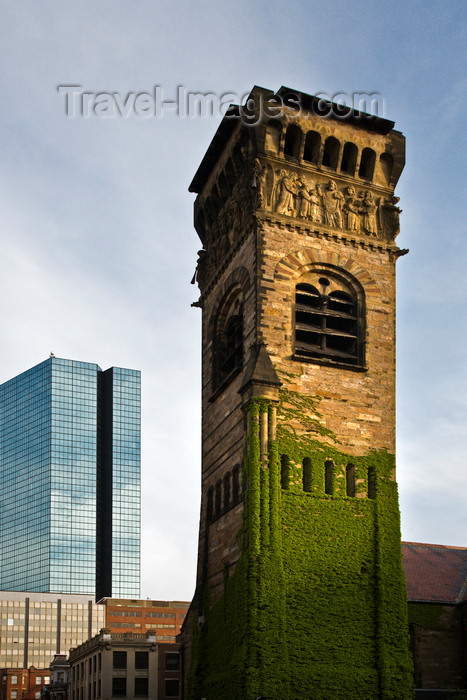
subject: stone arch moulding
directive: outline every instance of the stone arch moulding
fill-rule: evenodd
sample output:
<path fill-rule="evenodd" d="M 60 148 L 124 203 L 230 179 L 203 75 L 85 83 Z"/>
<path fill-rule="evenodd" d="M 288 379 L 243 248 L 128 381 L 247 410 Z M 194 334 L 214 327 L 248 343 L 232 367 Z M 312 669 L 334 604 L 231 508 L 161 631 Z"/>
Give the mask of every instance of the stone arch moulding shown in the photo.
<path fill-rule="evenodd" d="M 316 268 L 322 267 L 341 275 L 347 273 L 350 279 L 361 287 L 367 300 L 378 299 L 379 290 L 375 281 L 364 267 L 356 261 L 336 253 L 305 248 L 289 254 L 277 263 L 274 276 L 278 288 L 282 287 L 284 291 L 289 292 L 290 283 L 300 278 L 303 274 Z"/>
<path fill-rule="evenodd" d="M 220 307 L 222 306 L 227 298 L 227 295 L 234 291 L 235 288 L 239 289 L 242 293 L 244 299 L 250 286 L 250 276 L 248 270 L 243 266 L 237 268 L 231 272 L 220 286 L 217 292 L 217 296 L 216 301 L 213 307 L 211 315 L 209 319 L 208 329 L 211 334 L 214 329 L 214 325 L 218 316 Z"/>

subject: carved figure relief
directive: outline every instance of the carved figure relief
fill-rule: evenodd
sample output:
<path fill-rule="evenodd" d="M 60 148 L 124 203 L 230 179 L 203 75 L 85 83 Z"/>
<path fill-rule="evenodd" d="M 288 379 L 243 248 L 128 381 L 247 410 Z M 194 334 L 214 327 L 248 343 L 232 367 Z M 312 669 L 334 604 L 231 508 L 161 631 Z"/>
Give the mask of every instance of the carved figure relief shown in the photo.
<path fill-rule="evenodd" d="M 344 209 L 347 215 L 347 230 L 356 232 L 360 232 L 360 221 L 361 199 L 356 195 L 355 188 L 351 186 L 346 188 L 346 193 Z"/>
<path fill-rule="evenodd" d="M 401 210 L 397 205 L 400 198 L 393 195 L 391 198 L 384 200 L 381 206 L 381 216 L 383 232 L 384 237 L 388 240 L 396 238 L 400 231 L 400 221 L 399 219 Z"/>
<path fill-rule="evenodd" d="M 367 190 L 363 195 L 362 206 L 362 227 L 365 233 L 373 236 L 377 236 L 377 221 L 376 217 L 378 208 L 371 191 Z"/>
<path fill-rule="evenodd" d="M 322 196 L 324 212 L 324 224 L 338 228 L 342 228 L 342 210 L 344 197 L 342 193 L 338 190 L 335 182 L 332 180 L 328 182 L 325 190 L 321 192 L 321 188 L 318 189 Z"/>
<path fill-rule="evenodd" d="M 276 212 L 283 214 L 295 215 L 295 196 L 297 195 L 299 186 L 297 175 L 292 175 L 284 170 L 280 170 L 280 179 L 277 186 L 277 194 Z"/>
<path fill-rule="evenodd" d="M 258 159 L 255 165 L 254 185 L 257 189 L 257 205 L 274 210 L 275 212 L 363 235 L 393 240 L 399 232 L 399 215 L 401 211 L 397 205 L 399 198 L 393 196 L 387 199 L 376 198 L 370 189 L 357 191 L 351 184 L 341 191 L 334 180 L 329 180 L 326 184 L 314 183 L 304 176 L 282 169 L 274 171 L 270 166 L 262 166 Z"/>
<path fill-rule="evenodd" d="M 316 222 L 322 222 L 322 213 L 320 197 L 313 187 L 310 187 L 304 178 L 298 178 L 298 183 L 299 187 L 298 192 L 298 216 Z"/>

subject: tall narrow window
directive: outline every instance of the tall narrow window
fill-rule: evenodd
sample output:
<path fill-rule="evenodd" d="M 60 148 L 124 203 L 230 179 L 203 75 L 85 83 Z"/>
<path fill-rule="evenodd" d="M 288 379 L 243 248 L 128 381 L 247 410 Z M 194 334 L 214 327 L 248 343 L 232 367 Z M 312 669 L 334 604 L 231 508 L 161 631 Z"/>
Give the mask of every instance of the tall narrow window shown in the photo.
<path fill-rule="evenodd" d="M 380 162 L 381 166 L 387 185 L 389 185 L 391 181 L 392 172 L 394 163 L 392 155 L 388 153 L 383 153 L 380 157 Z"/>
<path fill-rule="evenodd" d="M 288 455 L 281 455 L 281 488 L 285 490 L 289 488 L 290 470 L 290 463 Z"/>
<path fill-rule="evenodd" d="M 240 468 L 237 464 L 234 468 L 232 472 L 232 495 L 233 503 L 238 503 L 240 499 L 241 495 L 240 480 Z"/>
<path fill-rule="evenodd" d="M 368 497 L 372 499 L 376 498 L 376 472 L 374 467 L 368 467 Z"/>
<path fill-rule="evenodd" d="M 224 476 L 223 485 L 223 504 L 224 510 L 229 509 L 231 502 L 231 476 L 230 472 L 226 472 L 228 473 Z"/>
<path fill-rule="evenodd" d="M 214 513 L 214 489 L 215 488 L 211 487 L 208 489 L 207 498 L 207 519 L 208 523 L 212 521 Z"/>
<path fill-rule="evenodd" d="M 296 288 L 295 319 L 295 356 L 313 358 L 335 362 L 356 365 L 363 365 L 363 309 L 356 292 L 351 286 L 334 276 L 317 274 L 307 275 L 310 281 L 299 283 Z"/>
<path fill-rule="evenodd" d="M 306 135 L 304 148 L 303 159 L 306 161 L 316 164 L 319 162 L 320 149 L 321 145 L 321 138 L 320 134 L 314 131 L 309 131 Z"/>
<path fill-rule="evenodd" d="M 217 517 L 220 513 L 222 508 L 222 484 L 221 480 L 218 480 L 216 484 L 215 491 L 215 504 L 214 506 L 215 514 Z"/>
<path fill-rule="evenodd" d="M 359 172 L 359 177 L 371 180 L 373 176 L 376 155 L 374 150 L 369 148 L 364 148 L 362 152 L 360 163 Z"/>
<path fill-rule="evenodd" d="M 325 493 L 332 496 L 334 489 L 334 465 L 332 461 L 329 460 L 325 462 Z"/>
<path fill-rule="evenodd" d="M 222 305 L 217 319 L 213 341 L 214 353 L 214 384 L 216 388 L 235 375 L 242 366 L 243 362 L 243 307 L 240 293 L 238 292 L 230 296 L 228 300 Z"/>
<path fill-rule="evenodd" d="M 350 497 L 355 497 L 356 493 L 356 475 L 355 466 L 352 464 L 348 464 L 346 468 L 346 495 Z"/>
<path fill-rule="evenodd" d="M 302 486 L 304 492 L 311 492 L 312 488 L 312 475 L 311 460 L 309 457 L 305 457 L 302 462 Z"/>
<path fill-rule="evenodd" d="M 278 119 L 274 119 L 269 121 L 266 127 L 265 140 L 265 151 L 276 154 L 278 154 L 279 150 L 281 135 L 282 130 L 281 123 Z"/>
<path fill-rule="evenodd" d="M 344 145 L 342 158 L 341 163 L 341 171 L 346 173 L 350 175 L 354 175 L 355 171 L 358 152 L 357 146 L 354 144 L 349 142 Z"/>
<path fill-rule="evenodd" d="M 284 155 L 296 159 L 298 159 L 300 152 L 301 140 L 302 132 L 299 126 L 292 124 L 288 126 L 286 133 L 284 147 Z"/>
<path fill-rule="evenodd" d="M 339 141 L 335 138 L 331 136 L 326 139 L 324 149 L 322 164 L 327 167 L 331 168 L 335 170 L 337 167 L 339 155 L 340 145 Z"/>

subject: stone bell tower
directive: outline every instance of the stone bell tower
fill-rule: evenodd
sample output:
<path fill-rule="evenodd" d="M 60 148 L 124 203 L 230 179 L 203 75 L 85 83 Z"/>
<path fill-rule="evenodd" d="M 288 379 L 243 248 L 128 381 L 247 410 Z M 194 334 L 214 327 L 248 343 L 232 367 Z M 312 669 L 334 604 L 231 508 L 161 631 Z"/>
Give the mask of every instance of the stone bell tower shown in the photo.
<path fill-rule="evenodd" d="M 407 639 L 406 595 L 401 563 L 399 516 L 395 472 L 395 262 L 403 252 L 396 245 L 400 211 L 393 191 L 404 165 L 405 140 L 391 122 L 283 88 L 276 93 L 255 86 L 245 107 L 233 107 L 222 121 L 189 189 L 196 193 L 195 226 L 202 243 L 197 270 L 202 316 L 202 496 L 196 593 L 184 629 L 187 673 L 184 697 L 211 700 L 249 700 L 263 694 L 277 700 L 375 700 L 411 699 L 411 668 Z"/>

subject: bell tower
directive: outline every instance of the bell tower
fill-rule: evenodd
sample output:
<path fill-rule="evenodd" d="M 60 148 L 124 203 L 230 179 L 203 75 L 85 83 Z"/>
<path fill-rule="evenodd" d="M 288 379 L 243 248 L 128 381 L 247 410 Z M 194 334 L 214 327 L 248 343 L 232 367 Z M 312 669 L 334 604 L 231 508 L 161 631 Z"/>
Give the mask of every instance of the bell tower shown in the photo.
<path fill-rule="evenodd" d="M 185 697 L 212 700 L 248 700 L 263 695 L 279 700 L 375 700 L 407 700 L 412 697 L 405 586 L 402 570 L 395 459 L 395 262 L 404 251 L 396 246 L 400 211 L 394 189 L 404 165 L 405 141 L 392 122 L 284 88 L 275 93 L 255 86 L 245 106 L 232 107 L 220 125 L 189 189 L 196 193 L 195 226 L 202 243 L 197 269 L 202 317 L 202 496 L 196 593 L 183 631 L 187 663 Z"/>

